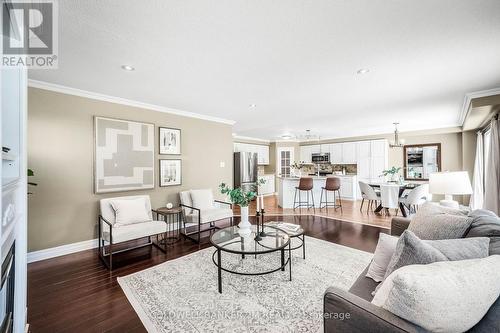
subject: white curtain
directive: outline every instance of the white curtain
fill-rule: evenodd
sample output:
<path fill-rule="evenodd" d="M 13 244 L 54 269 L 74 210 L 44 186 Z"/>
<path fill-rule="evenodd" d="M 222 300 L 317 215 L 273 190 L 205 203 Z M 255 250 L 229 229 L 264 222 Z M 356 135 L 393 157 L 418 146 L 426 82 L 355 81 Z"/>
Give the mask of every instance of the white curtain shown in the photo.
<path fill-rule="evenodd" d="M 470 200 L 470 207 L 473 209 L 479 209 L 483 208 L 484 196 L 484 160 L 483 139 L 483 135 L 481 131 L 478 131 L 477 134 L 476 149 L 476 153 L 474 166 L 473 181 L 473 193 Z"/>
<path fill-rule="evenodd" d="M 486 166 L 484 182 L 485 189 L 484 200 L 484 208 L 492 211 L 499 215 L 500 213 L 500 148 L 499 125 L 498 120 L 494 118 L 491 122 L 491 129 L 488 159 Z"/>

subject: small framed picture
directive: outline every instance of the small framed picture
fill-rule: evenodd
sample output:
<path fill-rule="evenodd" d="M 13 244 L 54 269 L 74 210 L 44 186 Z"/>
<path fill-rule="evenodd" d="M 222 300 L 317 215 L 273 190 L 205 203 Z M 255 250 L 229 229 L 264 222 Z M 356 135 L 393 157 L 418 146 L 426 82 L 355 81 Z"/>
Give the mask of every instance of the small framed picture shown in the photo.
<path fill-rule="evenodd" d="M 182 174 L 181 159 L 163 159 L 158 162 L 160 162 L 160 187 L 180 185 L 182 184 L 182 177 L 181 172 Z"/>
<path fill-rule="evenodd" d="M 159 154 L 164 155 L 181 155 L 181 129 L 168 128 L 164 127 L 159 127 Z"/>

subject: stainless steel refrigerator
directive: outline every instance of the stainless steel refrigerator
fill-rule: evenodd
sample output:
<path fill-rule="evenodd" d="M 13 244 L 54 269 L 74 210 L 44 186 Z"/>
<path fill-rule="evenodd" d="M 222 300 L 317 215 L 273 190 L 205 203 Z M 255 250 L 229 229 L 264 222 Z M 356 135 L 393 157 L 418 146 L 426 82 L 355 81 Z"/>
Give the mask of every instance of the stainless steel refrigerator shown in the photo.
<path fill-rule="evenodd" d="M 241 187 L 245 191 L 251 191 L 249 190 L 257 191 L 256 185 L 258 174 L 257 166 L 258 162 L 258 158 L 257 153 L 243 152 L 234 152 L 234 187 Z"/>

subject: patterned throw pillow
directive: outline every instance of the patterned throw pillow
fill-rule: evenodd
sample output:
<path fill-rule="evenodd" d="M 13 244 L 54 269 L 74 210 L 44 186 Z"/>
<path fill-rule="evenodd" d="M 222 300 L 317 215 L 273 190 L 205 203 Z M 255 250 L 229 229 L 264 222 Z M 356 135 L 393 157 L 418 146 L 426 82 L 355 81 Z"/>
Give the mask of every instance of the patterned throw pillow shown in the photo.
<path fill-rule="evenodd" d="M 420 238 L 423 239 L 437 240 L 442 239 L 455 239 L 464 237 L 471 225 L 473 218 L 468 216 L 466 211 L 444 207 L 432 202 L 427 202 L 421 206 L 421 207 L 410 223 L 408 229 Z"/>

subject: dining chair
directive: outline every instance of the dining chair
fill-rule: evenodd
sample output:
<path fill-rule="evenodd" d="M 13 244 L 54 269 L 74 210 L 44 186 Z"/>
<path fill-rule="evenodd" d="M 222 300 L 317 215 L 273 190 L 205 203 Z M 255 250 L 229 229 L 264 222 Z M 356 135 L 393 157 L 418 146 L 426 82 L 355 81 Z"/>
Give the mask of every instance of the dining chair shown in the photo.
<path fill-rule="evenodd" d="M 396 210 L 396 215 L 398 214 L 399 206 L 399 202 L 400 186 L 395 184 L 380 184 L 380 189 L 381 205 L 387 214 L 391 208 Z"/>
<path fill-rule="evenodd" d="M 414 213 L 418 210 L 418 206 L 424 203 L 428 200 L 430 195 L 429 190 L 429 184 L 421 184 L 410 191 L 406 196 L 399 199 L 402 204 L 407 207 L 410 213 Z"/>
<path fill-rule="evenodd" d="M 362 201 L 360 209 L 360 211 L 362 211 L 363 205 L 365 200 L 368 200 L 367 210 L 367 214 L 371 207 L 373 207 L 374 202 L 377 206 L 377 202 L 381 199 L 379 194 L 376 192 L 374 188 L 367 183 L 360 181 L 358 183 L 359 185 L 362 197 Z"/>

